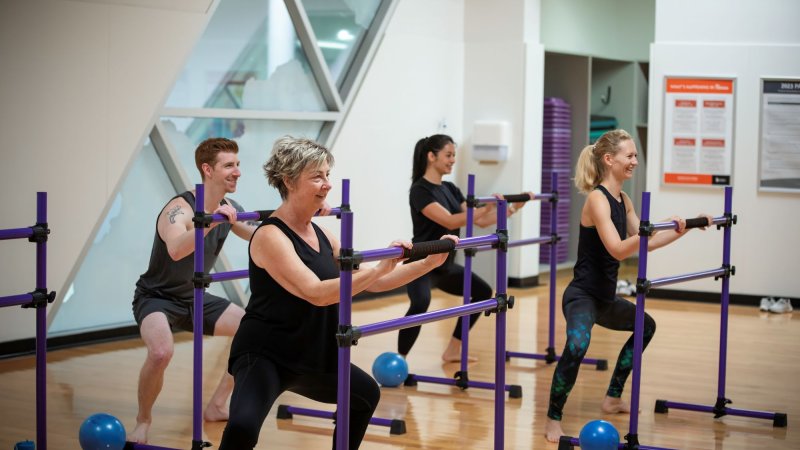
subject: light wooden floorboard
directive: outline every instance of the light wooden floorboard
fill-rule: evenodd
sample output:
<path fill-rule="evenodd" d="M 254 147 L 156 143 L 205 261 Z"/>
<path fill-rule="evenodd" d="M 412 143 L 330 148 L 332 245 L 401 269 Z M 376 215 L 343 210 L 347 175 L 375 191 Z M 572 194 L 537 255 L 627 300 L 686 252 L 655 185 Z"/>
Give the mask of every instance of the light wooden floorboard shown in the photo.
<path fill-rule="evenodd" d="M 734 306 L 730 308 L 726 394 L 735 408 L 789 413 L 788 428 L 773 428 L 771 421 L 729 416 L 717 420 L 707 413 L 673 410 L 664 415 L 652 412 L 656 398 L 712 406 L 716 398 L 719 345 L 719 305 L 648 299 L 647 310 L 658 322 L 658 330 L 644 357 L 639 418 L 639 440 L 643 445 L 687 449 L 800 449 L 800 389 L 797 378 L 800 365 L 800 323 L 791 315 L 762 314 L 754 307 Z M 109 412 L 132 428 L 136 413 L 136 382 L 146 350 L 138 339 L 50 352 L 48 356 L 48 449 L 71 450 L 79 448 L 77 437 L 80 423 L 94 412 Z M 474 388 L 464 391 L 448 386 L 420 383 L 417 387 L 384 388 L 376 417 L 405 419 L 408 433 L 392 437 L 386 428 L 371 425 L 362 449 L 481 449 L 494 447 L 493 392 Z M 507 364 L 507 383 L 522 385 L 523 398 L 506 400 L 505 444 L 507 449 L 555 449 L 558 445 L 545 442 L 543 430 L 553 366 L 538 361 L 515 359 Z M 163 391 L 155 406 L 151 445 L 188 449 L 191 444 L 191 335 L 180 332 Z M 0 449 L 11 449 L 16 441 L 35 438 L 34 358 L 26 357 L 0 361 Z M 517 302 L 508 315 L 508 350 L 542 353 L 547 343 L 547 276 L 542 274 L 543 287 L 510 290 Z M 623 436 L 628 432 L 628 415 L 604 415 L 599 409 L 611 372 L 584 365 L 565 409 L 564 430 L 576 436 L 584 423 L 597 418 L 611 421 Z M 291 420 L 276 420 L 274 408 L 262 428 L 258 449 L 330 449 L 332 426 L 328 420 L 296 416 Z M 425 325 L 409 360 L 410 370 L 416 374 L 450 377 L 459 365 L 440 363 L 440 354 L 452 331 L 454 320 Z M 470 380 L 493 382 L 494 317 L 482 317 L 471 333 L 471 352 L 480 359 L 469 367 Z M 405 295 L 355 303 L 353 324 L 364 324 L 401 316 L 407 307 Z M 207 400 L 226 367 L 229 338 L 205 338 L 204 396 Z M 362 339 L 352 352 L 354 362 L 368 371 L 378 353 L 396 350 L 396 332 Z M 612 370 L 618 350 L 629 335 L 596 327 L 588 357 L 608 359 Z M 317 404 L 292 394 L 284 394 L 277 403 L 331 410 L 332 406 Z M 224 423 L 205 423 L 204 438 L 216 446 L 219 442 Z M 430 309 L 458 305 L 461 299 L 437 292 Z M 564 320 L 559 307 L 556 317 L 556 352 L 564 342 Z M 570 274 L 560 273 L 557 289 L 558 301 Z M 624 397 L 630 398 L 630 379 Z"/>

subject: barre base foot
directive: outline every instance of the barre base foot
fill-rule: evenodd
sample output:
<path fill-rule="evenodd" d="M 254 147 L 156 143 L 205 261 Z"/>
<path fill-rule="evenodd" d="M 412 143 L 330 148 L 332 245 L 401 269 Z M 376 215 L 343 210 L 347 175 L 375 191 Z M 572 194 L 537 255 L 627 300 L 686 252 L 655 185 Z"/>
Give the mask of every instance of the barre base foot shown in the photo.
<path fill-rule="evenodd" d="M 279 405 L 278 408 L 276 416 L 279 419 L 291 419 L 293 416 L 289 408 L 290 408 L 289 405 Z"/>
<path fill-rule="evenodd" d="M 656 402 L 654 412 L 657 413 L 668 413 L 669 409 L 667 405 L 667 401 L 665 400 L 656 400 Z"/>
<path fill-rule="evenodd" d="M 406 425 L 404 420 L 396 419 L 392 419 L 390 426 L 390 435 L 401 435 L 406 433 Z"/>
<path fill-rule="evenodd" d="M 572 442 L 573 438 L 569 436 L 561 436 L 558 443 L 558 450 L 573 450 L 574 446 Z"/>

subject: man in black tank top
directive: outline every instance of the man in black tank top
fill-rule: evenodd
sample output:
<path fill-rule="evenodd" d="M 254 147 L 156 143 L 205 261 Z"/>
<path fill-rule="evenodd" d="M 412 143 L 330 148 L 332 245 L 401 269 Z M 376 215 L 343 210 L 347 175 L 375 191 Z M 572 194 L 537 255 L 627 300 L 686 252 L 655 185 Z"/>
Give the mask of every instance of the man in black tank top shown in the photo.
<path fill-rule="evenodd" d="M 172 198 L 162 209 L 158 217 L 148 270 L 137 281 L 133 304 L 134 315 L 147 348 L 147 356 L 140 373 L 138 388 L 138 411 L 136 425 L 127 436 L 127 441 L 146 444 L 152 420 L 152 408 L 163 384 L 164 373 L 173 353 L 174 342 L 171 330 L 177 328 L 193 331 L 193 300 L 194 246 L 195 229 L 192 220 L 196 208 L 194 192 L 184 192 Z M 204 272 L 208 273 L 213 266 L 230 231 L 248 241 L 256 227 L 254 223 L 236 222 L 236 213 L 244 211 L 240 205 L 224 195 L 235 192 L 239 175 L 238 147 L 235 141 L 222 138 L 212 138 L 201 143 L 195 151 L 197 166 L 202 176 L 205 192 L 204 210 L 208 213 L 223 214 L 229 218 L 228 222 L 212 224 L 206 231 L 204 243 Z M 233 336 L 244 313 L 242 308 L 225 299 L 205 293 L 203 307 L 203 332 L 207 335 Z M 232 376 L 225 374 L 204 412 L 205 420 L 214 421 L 227 420 L 228 414 L 227 402 L 233 387 Z"/>

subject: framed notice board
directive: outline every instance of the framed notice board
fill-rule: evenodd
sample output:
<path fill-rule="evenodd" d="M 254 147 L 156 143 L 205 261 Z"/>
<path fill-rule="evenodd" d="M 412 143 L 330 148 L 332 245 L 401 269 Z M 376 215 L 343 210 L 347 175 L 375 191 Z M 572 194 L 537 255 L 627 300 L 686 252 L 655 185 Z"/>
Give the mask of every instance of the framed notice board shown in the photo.
<path fill-rule="evenodd" d="M 761 79 L 761 96 L 759 138 L 759 190 L 767 191 L 800 192 L 800 79 L 782 79 Z"/>
<path fill-rule="evenodd" d="M 671 77 L 667 76 L 664 85 L 664 119 L 662 179 L 662 184 L 691 185 L 731 185 L 732 163 L 735 79 L 728 78 Z"/>

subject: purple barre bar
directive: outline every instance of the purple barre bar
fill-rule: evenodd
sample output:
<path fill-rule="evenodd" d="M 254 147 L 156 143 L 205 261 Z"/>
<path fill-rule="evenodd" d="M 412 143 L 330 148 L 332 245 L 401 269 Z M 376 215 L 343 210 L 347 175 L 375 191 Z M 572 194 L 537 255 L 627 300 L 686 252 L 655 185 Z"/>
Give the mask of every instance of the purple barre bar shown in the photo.
<path fill-rule="evenodd" d="M 717 268 L 708 270 L 660 278 L 651 280 L 650 287 L 655 287 L 687 281 L 724 275 L 726 271 L 724 268 Z"/>
<path fill-rule="evenodd" d="M 677 228 L 677 222 L 673 221 L 669 221 L 667 222 L 661 222 L 652 224 L 654 231 L 663 230 L 673 230 Z M 727 218 L 723 216 L 718 217 L 714 217 L 710 226 L 715 225 L 719 225 L 727 223 Z"/>
<path fill-rule="evenodd" d="M 215 273 L 210 275 L 211 280 L 212 282 L 225 281 L 239 279 L 248 278 L 249 274 L 249 270 L 245 269 L 246 270 L 241 270 L 225 272 Z"/>
<path fill-rule="evenodd" d="M 129 449 L 136 450 L 180 450 L 174 448 L 168 447 L 156 446 L 147 444 L 143 444 L 127 442 L 123 448 L 125 450 L 131 450 Z"/>
<path fill-rule="evenodd" d="M 204 288 L 195 286 L 194 291 L 193 338 L 193 409 L 192 413 L 193 435 L 193 442 L 200 442 L 202 438 L 202 421 L 201 410 L 202 406 L 203 340 L 203 308 Z M 196 226 L 194 240 L 194 269 L 196 273 L 204 272 L 204 229 Z M 204 205 L 204 184 L 196 184 L 196 205 Z"/>
<path fill-rule="evenodd" d="M 495 298 L 486 300 L 425 313 L 413 315 L 407 317 L 379 322 L 358 327 L 361 337 L 369 336 L 390 331 L 398 330 L 439 320 L 481 312 L 497 307 L 497 302 Z"/>
<path fill-rule="evenodd" d="M 260 220 L 262 213 L 270 213 L 274 212 L 270 210 L 265 210 L 263 211 L 241 212 L 237 213 L 237 221 Z M 211 214 L 212 222 L 227 222 L 228 220 L 227 216 L 220 214 Z M 341 213 L 341 209 L 337 207 L 338 208 L 332 208 L 329 216 L 339 216 Z"/>
<path fill-rule="evenodd" d="M 738 409 L 726 407 L 724 409 L 726 415 L 731 415 L 755 418 L 771 420 L 775 418 L 776 413 L 772 412 Z M 669 408 L 688 410 L 711 413 L 716 413 L 715 408 L 711 406 L 668 401 L 664 401 L 664 405 Z"/>
<path fill-rule="evenodd" d="M 669 448 L 656 447 L 643 445 L 639 444 L 637 448 L 643 450 L 673 450 Z M 580 443 L 578 438 L 565 436 L 561 439 L 568 439 L 571 445 L 580 447 Z M 619 449 L 626 449 L 628 445 L 627 443 L 621 443 L 616 447 Z"/>
<path fill-rule="evenodd" d="M 549 244 L 551 240 L 551 236 L 541 236 L 543 237 L 530 238 L 512 241 L 508 241 L 508 247 L 516 247 L 528 245 L 533 244 Z M 475 248 L 479 252 L 491 250 L 494 250 L 493 246 L 489 245 L 483 245 Z"/>
<path fill-rule="evenodd" d="M 495 203 L 499 200 L 493 196 L 487 196 L 485 197 L 475 197 L 475 200 L 480 203 Z M 533 198 L 527 201 L 549 199 L 553 197 L 553 193 L 545 193 L 541 194 L 535 194 Z"/>
<path fill-rule="evenodd" d="M 287 406 L 286 409 L 288 413 L 299 415 L 327 419 L 335 419 L 336 413 L 332 411 L 325 411 L 313 409 L 291 406 Z M 371 417 L 369 423 L 375 425 L 391 427 L 396 419 L 388 419 L 375 417 Z"/>
<path fill-rule="evenodd" d="M 23 238 L 27 238 L 33 235 L 33 229 L 29 227 L 27 228 L 20 228 L 0 230 L 0 240 L 16 239 Z"/>
<path fill-rule="evenodd" d="M 26 294 L 22 294 L 0 297 L 0 307 L 23 305 L 29 303 L 33 300 L 33 296 L 27 292 Z"/>
<path fill-rule="evenodd" d="M 400 257 L 403 253 L 403 248 L 399 247 L 386 247 L 388 248 L 361 251 L 357 253 L 361 256 L 361 262 L 374 261 Z M 455 247 L 456 250 L 465 248 L 476 247 L 483 245 L 489 245 L 497 243 L 499 240 L 497 236 L 493 234 L 491 235 L 481 236 L 477 237 L 460 239 L 458 244 Z"/>

